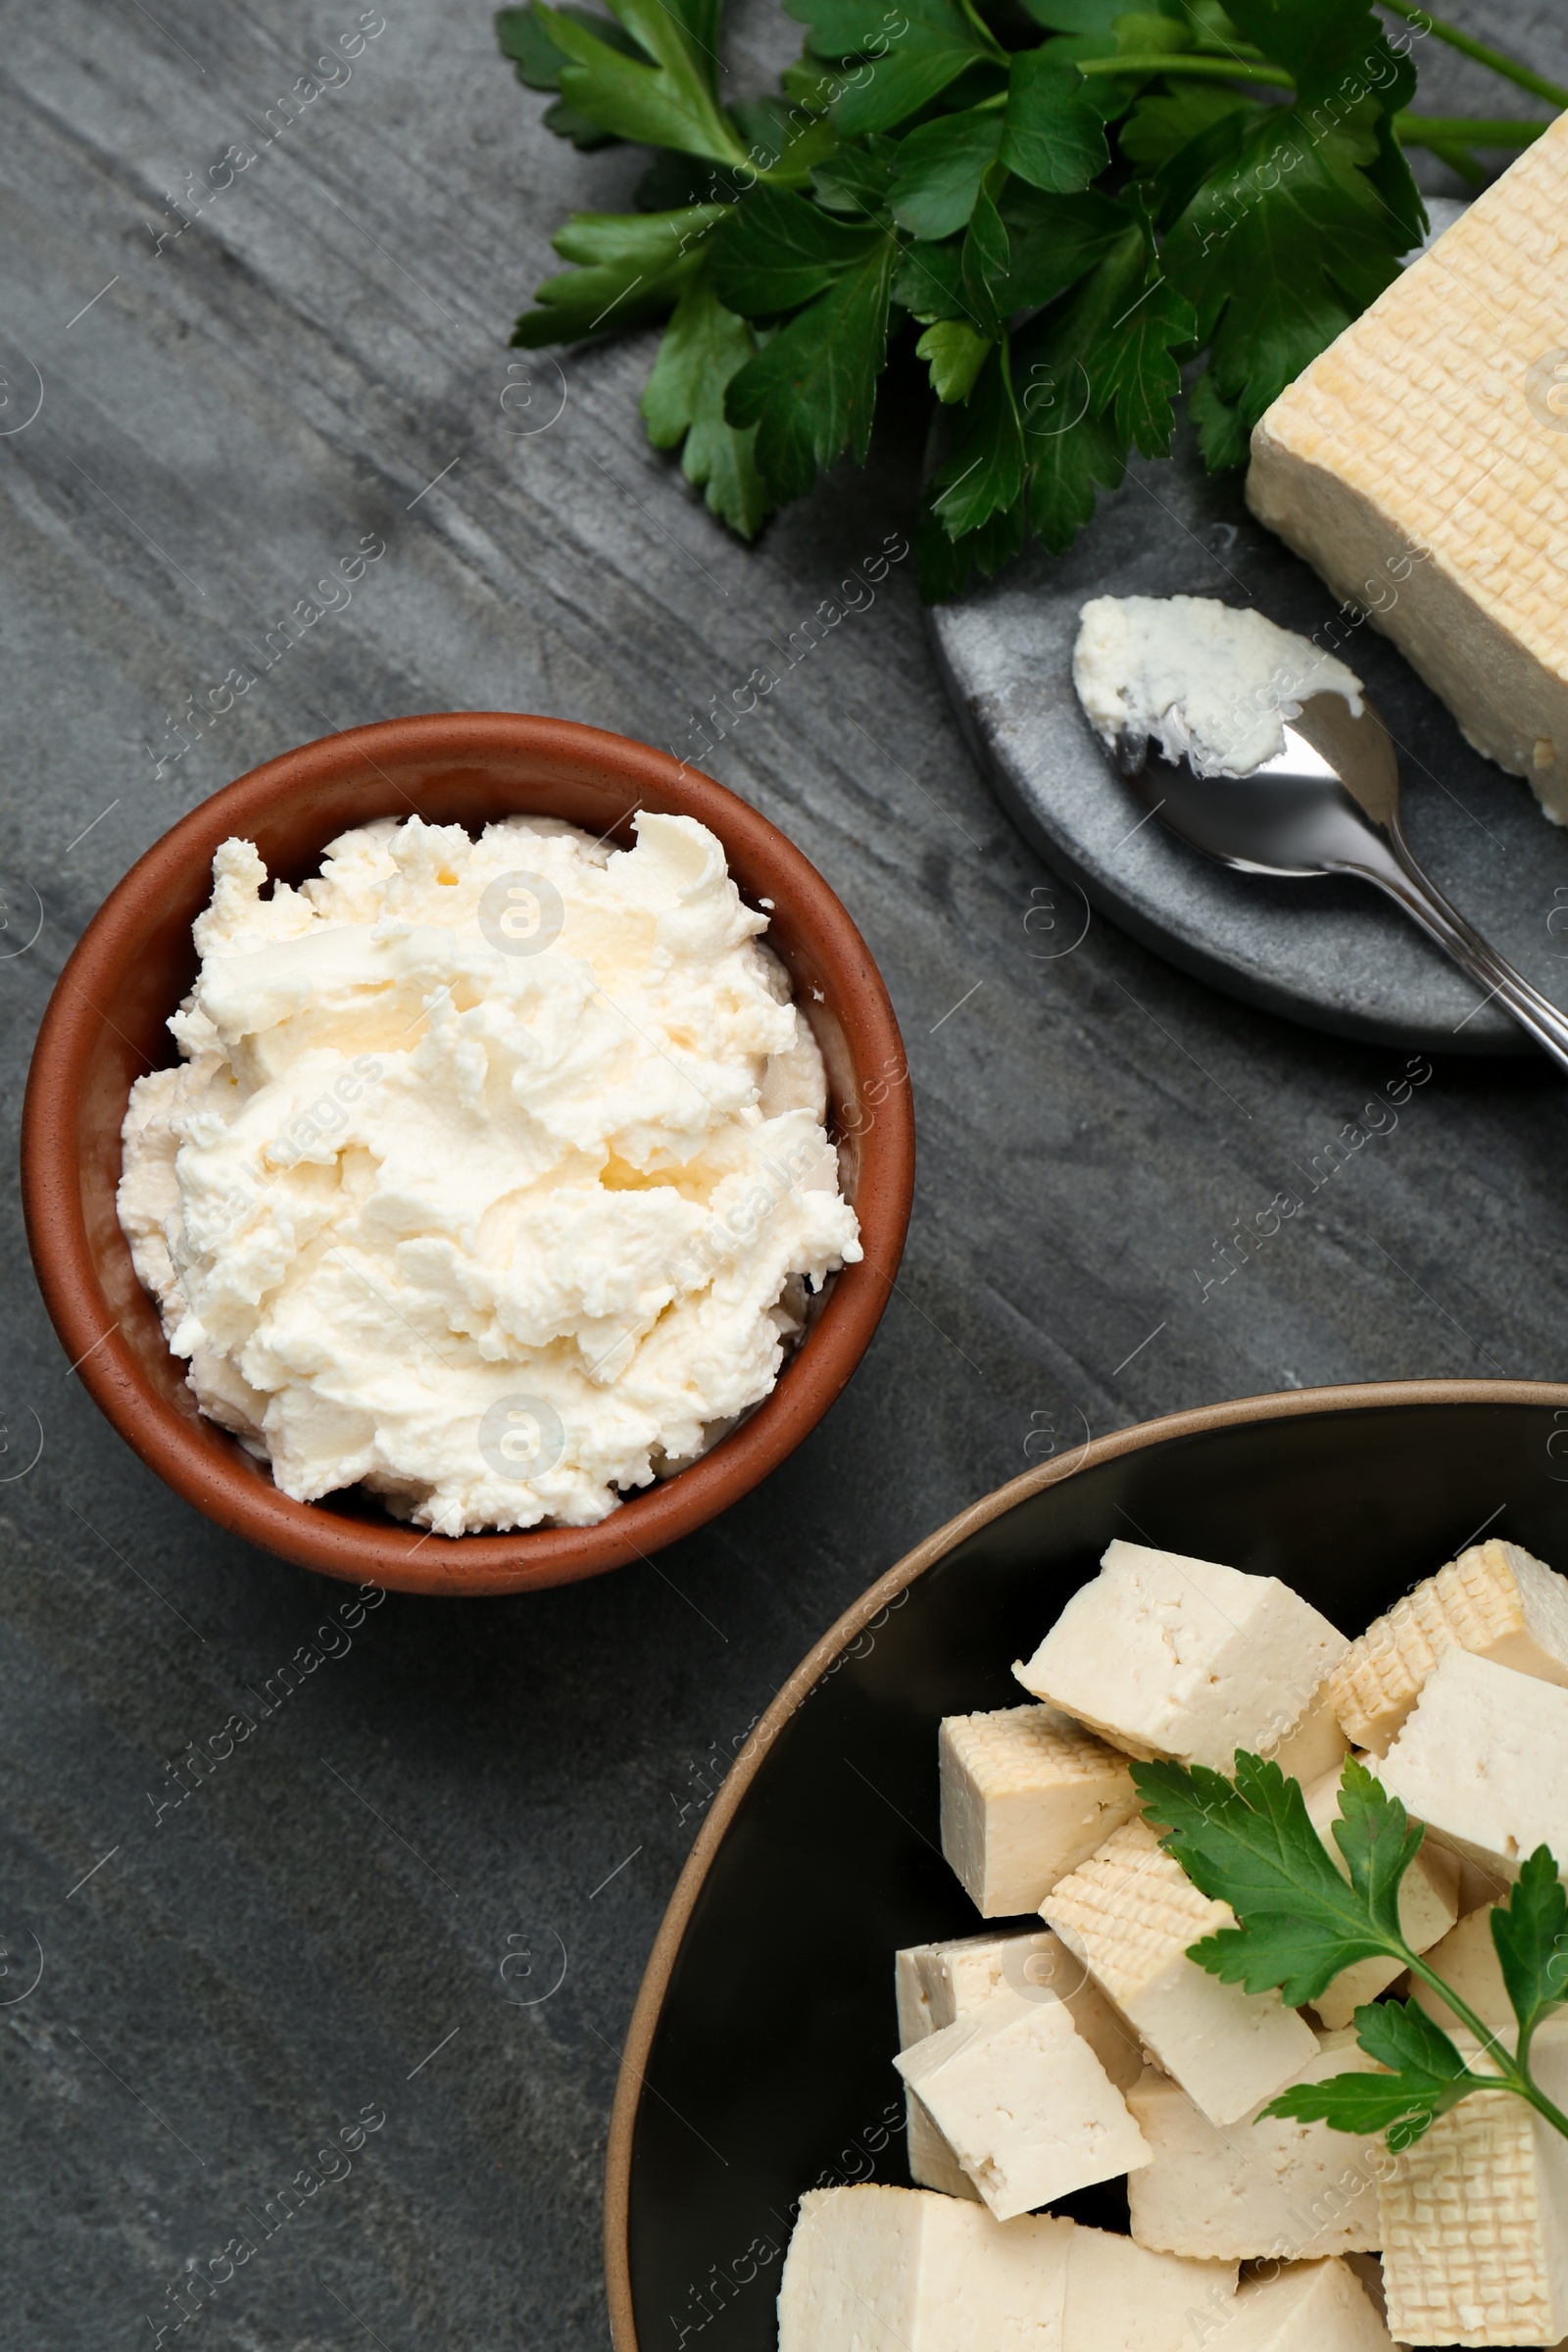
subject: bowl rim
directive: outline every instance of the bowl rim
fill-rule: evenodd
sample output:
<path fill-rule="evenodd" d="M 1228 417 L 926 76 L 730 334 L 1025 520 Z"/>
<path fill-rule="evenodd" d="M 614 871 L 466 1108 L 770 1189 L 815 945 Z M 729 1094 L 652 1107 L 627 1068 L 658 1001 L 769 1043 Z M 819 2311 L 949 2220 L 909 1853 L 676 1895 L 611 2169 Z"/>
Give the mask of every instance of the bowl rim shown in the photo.
<path fill-rule="evenodd" d="M 604 2256 L 612 2352 L 640 2352 L 632 2300 L 629 2236 L 630 2173 L 638 2107 L 648 2060 L 676 1959 L 704 1882 L 736 1811 L 774 1740 L 832 1662 L 897 1595 L 977 1532 L 1044 1490 L 1120 1456 L 1217 1429 L 1324 1413 L 1419 1405 L 1536 1404 L 1568 1409 L 1568 1384 L 1461 1378 L 1348 1384 L 1262 1394 L 1176 1411 L 1092 1440 L 1063 1460 L 1047 1462 L 978 1498 L 906 1552 L 839 1616 L 782 1685 L 725 1776 L 681 1870 L 652 1946 L 623 2044 L 612 2112 L 605 2170 Z"/>
<path fill-rule="evenodd" d="M 302 744 L 250 770 L 191 808 L 139 857 L 93 913 L 53 986 L 32 1052 L 22 1119 L 21 1167 L 24 1220 L 35 1277 L 71 1368 L 119 1435 L 184 1501 L 264 1550 L 324 1574 L 388 1589 L 461 1597 L 539 1589 L 605 1573 L 679 1540 L 728 1507 L 773 1471 L 825 1414 L 857 1369 L 890 1298 L 913 1202 L 914 1136 L 906 1059 L 891 997 L 858 928 L 823 874 L 760 810 L 702 771 L 635 739 L 567 720 L 519 712 L 430 712 L 370 723 Z M 634 1494 L 595 1526 L 432 1537 L 392 1520 L 355 1519 L 282 1495 L 269 1480 L 246 1471 L 153 1388 L 105 1293 L 84 1210 L 79 1170 L 80 1081 L 155 893 L 188 886 L 192 865 L 232 833 L 247 834 L 275 806 L 308 803 L 314 787 L 340 787 L 367 768 L 404 771 L 387 795 L 416 807 L 412 769 L 510 758 L 569 781 L 591 772 L 630 794 L 622 827 L 642 799 L 695 815 L 716 834 L 727 857 L 774 871 L 814 950 L 833 970 L 841 1025 L 860 1090 L 880 1071 L 902 1070 L 857 1132 L 862 1150 L 855 1200 L 865 1256 L 841 1274 L 773 1389 L 737 1429 L 686 1469 Z M 345 826 L 323 821 L 322 845 Z"/>

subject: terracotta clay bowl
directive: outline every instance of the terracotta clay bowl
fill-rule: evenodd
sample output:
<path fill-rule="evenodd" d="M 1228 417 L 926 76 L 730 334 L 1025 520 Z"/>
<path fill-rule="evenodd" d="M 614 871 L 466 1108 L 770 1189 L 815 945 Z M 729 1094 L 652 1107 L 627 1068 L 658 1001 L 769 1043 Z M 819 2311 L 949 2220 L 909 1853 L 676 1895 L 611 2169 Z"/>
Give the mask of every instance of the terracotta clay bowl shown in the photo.
<path fill-rule="evenodd" d="M 44 1299 L 72 1366 L 117 1432 L 175 1492 L 218 1524 L 274 1554 L 326 1574 L 393 1589 L 451 1594 L 496 1593 L 564 1583 L 618 1567 L 693 1532 L 759 1483 L 808 1434 L 845 1386 L 864 1352 L 890 1294 L 908 1220 L 913 1179 L 913 1128 L 906 1060 L 889 996 L 852 918 L 814 867 L 760 812 L 711 779 L 644 745 L 579 724 L 513 713 L 429 714 L 349 730 L 271 760 L 205 801 L 148 851 L 95 914 L 57 983 L 34 1049 L 24 1109 L 21 1164 L 28 1239 Z M 115 1212 L 122 1119 L 133 1079 L 177 1057 L 165 1024 L 196 975 L 190 924 L 210 899 L 213 852 L 230 835 L 254 841 L 272 875 L 297 883 L 318 868 L 322 848 L 345 829 L 390 813 L 477 828 L 508 813 L 553 814 L 629 846 L 637 809 L 692 815 L 713 830 L 747 902 L 770 901 L 768 940 L 782 957 L 824 1054 L 844 1187 L 859 1217 L 865 1260 L 843 1271 L 766 1400 L 704 1458 L 628 1499 L 599 1526 L 446 1539 L 400 1525 L 359 1492 L 311 1505 L 289 1499 L 237 1443 L 200 1413 L 136 1275 Z"/>
<path fill-rule="evenodd" d="M 1022 1704 L 1009 1661 L 1030 1654 L 1115 1535 L 1284 1579 L 1349 1635 L 1482 1535 L 1510 1538 L 1568 1571 L 1568 1386 L 1455 1380 L 1338 1388 L 1236 1400 L 1118 1432 L 1027 1474 L 976 1503 L 901 1560 L 828 1631 L 754 1727 L 735 1726 L 734 1760 L 706 1817 L 656 1941 L 623 2048 L 607 2162 L 606 2265 L 613 2352 L 776 2352 L 778 2278 L 798 2200 L 808 2188 L 870 2180 L 907 2185 L 892 1955 L 915 1942 L 1035 1927 L 1036 1919 L 982 1921 L 939 1850 L 938 1726 L 943 1715 Z M 1064 2200 L 1060 2209 L 1100 2228 L 1127 2229 L 1125 2191 L 1114 2181 Z"/>

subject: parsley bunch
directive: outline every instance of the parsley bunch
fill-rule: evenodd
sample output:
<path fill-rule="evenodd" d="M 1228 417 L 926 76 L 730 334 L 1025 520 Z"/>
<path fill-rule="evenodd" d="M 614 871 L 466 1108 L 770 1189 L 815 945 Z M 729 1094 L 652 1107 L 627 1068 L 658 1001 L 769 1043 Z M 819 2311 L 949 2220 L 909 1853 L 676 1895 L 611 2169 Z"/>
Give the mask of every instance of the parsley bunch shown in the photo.
<path fill-rule="evenodd" d="M 1252 426 L 1283 387 L 1389 283 L 1427 223 L 1403 150 L 1420 143 L 1479 182 L 1470 145 L 1523 144 L 1544 124 L 1413 116 L 1412 24 L 1561 106 L 1568 94 L 1404 0 L 1384 0 L 1401 25 L 1392 42 L 1367 0 L 793 0 L 807 46 L 775 96 L 726 106 L 719 98 L 721 0 L 607 0 L 614 14 L 534 0 L 497 14 L 499 41 L 527 86 L 560 93 L 545 122 L 582 148 L 628 140 L 664 150 L 639 183 L 637 214 L 573 214 L 554 241 L 570 270 L 546 281 L 511 340 L 525 347 L 570 342 L 667 318 L 641 413 L 655 446 L 681 449 L 684 472 L 728 524 L 750 539 L 776 504 L 801 496 L 847 450 L 863 463 L 891 335 L 909 331 L 951 426 L 925 496 L 917 548 L 923 593 L 940 601 L 1012 557 L 1029 537 L 1063 552 L 1136 450 L 1168 454 L 1185 371 L 1188 411 L 1210 467 L 1241 465 Z"/>
<path fill-rule="evenodd" d="M 1397 1893 L 1425 1835 L 1363 1764 L 1347 1759 L 1334 1834 L 1349 1877 L 1337 1868 L 1308 1817 L 1300 1786 L 1272 1763 L 1238 1750 L 1235 1782 L 1208 1768 L 1134 1762 L 1131 1772 L 1161 1840 L 1201 1892 L 1232 1907 L 1238 1922 L 1190 1947 L 1188 1957 L 1221 1980 L 1255 1993 L 1276 1986 L 1289 2005 L 1313 2001 L 1344 1968 L 1372 1956 L 1392 1956 L 1432 1988 L 1481 2045 L 1482 2073 L 1414 2001 L 1389 1999 L 1356 2008 L 1357 2042 L 1387 2072 L 1347 2074 L 1284 2090 L 1261 2113 L 1322 2122 L 1362 2135 L 1385 2129 L 1391 2148 L 1406 2148 L 1460 2100 L 1480 2089 L 1514 2091 L 1567 2137 L 1568 2120 L 1534 2081 L 1529 2061 L 1533 2036 L 1546 2017 L 1568 2000 L 1568 1898 L 1551 1852 L 1541 1845 L 1522 1866 L 1506 1904 L 1492 1909 L 1491 1930 L 1517 2030 L 1512 2050 L 1406 1942 L 1399 1926 Z"/>

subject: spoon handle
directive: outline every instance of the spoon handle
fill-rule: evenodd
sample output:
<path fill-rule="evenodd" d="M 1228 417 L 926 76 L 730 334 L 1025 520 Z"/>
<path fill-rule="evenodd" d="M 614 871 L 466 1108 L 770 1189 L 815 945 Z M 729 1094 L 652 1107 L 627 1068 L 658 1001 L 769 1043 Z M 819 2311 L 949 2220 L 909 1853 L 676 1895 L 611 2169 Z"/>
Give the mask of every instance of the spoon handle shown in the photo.
<path fill-rule="evenodd" d="M 1387 864 L 1371 860 L 1357 869 L 1384 891 L 1486 991 L 1483 1003 L 1496 997 L 1563 1070 L 1568 1073 L 1568 1017 L 1537 989 L 1457 911 L 1421 867 L 1396 824 L 1385 832 L 1390 854 Z"/>

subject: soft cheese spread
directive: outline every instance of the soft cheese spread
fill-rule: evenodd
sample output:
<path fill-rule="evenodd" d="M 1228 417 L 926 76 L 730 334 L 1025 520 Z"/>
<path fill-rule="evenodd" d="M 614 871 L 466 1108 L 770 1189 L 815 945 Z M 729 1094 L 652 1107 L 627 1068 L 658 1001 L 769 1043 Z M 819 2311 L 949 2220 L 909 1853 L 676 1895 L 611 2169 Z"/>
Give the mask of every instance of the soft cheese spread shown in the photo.
<path fill-rule="evenodd" d="M 1082 608 L 1072 668 L 1075 689 L 1091 724 L 1113 751 L 1122 737 L 1142 748 L 1154 742 L 1168 762 L 1188 760 L 1197 774 L 1248 775 L 1285 749 L 1284 722 L 1298 716 L 1306 698 L 1327 692 L 1341 693 L 1355 716 L 1362 710 L 1361 682 L 1345 664 L 1298 634 L 1282 628 L 1254 610 L 1229 608 L 1216 600 L 1178 596 L 1169 599 L 1097 597 Z"/>
<path fill-rule="evenodd" d="M 184 1058 L 136 1082 L 124 1125 L 120 1220 L 202 1409 L 270 1460 L 279 1489 L 304 1501 L 361 1483 L 400 1514 L 442 1534 L 600 1521 L 624 1494 L 694 1458 L 767 1394 L 827 1275 L 861 1255 L 854 1210 L 840 1196 L 820 1052 L 712 834 L 692 818 L 641 812 L 632 850 L 611 850 L 560 820 L 508 818 L 473 840 L 462 828 L 387 818 L 339 837 L 302 887 L 273 884 L 253 845 L 231 838 L 215 855 L 213 901 L 193 927 L 200 973 L 170 1027 Z"/>

